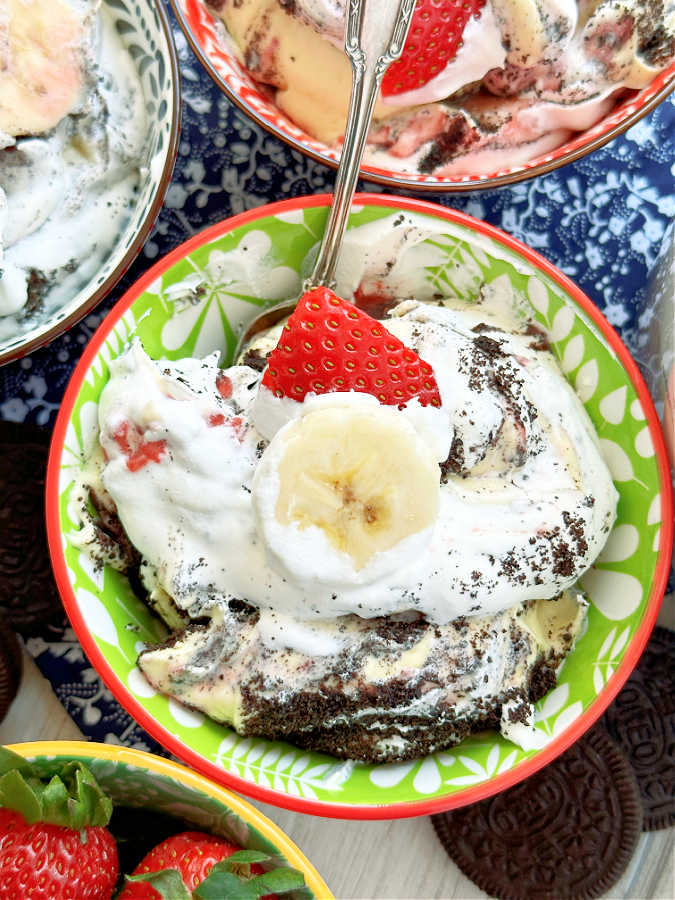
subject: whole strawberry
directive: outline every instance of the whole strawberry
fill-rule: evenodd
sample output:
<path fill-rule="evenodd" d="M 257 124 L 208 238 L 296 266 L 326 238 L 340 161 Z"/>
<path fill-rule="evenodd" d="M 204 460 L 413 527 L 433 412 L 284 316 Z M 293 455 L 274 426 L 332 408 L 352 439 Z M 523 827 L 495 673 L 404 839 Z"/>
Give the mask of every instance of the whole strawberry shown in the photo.
<path fill-rule="evenodd" d="M 382 83 L 382 95 L 387 96 L 396 95 L 422 87 L 439 74 L 453 59 L 461 46 L 465 28 L 471 16 L 480 14 L 486 0 L 417 0 L 407 39 L 401 57 L 389 66 Z"/>
<path fill-rule="evenodd" d="M 381 404 L 402 407 L 414 399 L 422 405 L 441 406 L 440 394 L 431 366 L 384 327 L 382 323 L 338 296 L 328 288 L 321 287 L 304 294 L 284 327 L 277 345 L 268 358 L 268 363 L 261 384 L 279 398 L 286 397 L 302 403 L 307 393 L 319 394 L 354 391 L 368 393 L 376 397 Z"/>
<path fill-rule="evenodd" d="M 44 780 L 34 767 L 20 756 L 0 747 L 0 900 L 110 900 L 120 871 L 116 843 L 106 827 L 112 812 L 112 804 L 85 766 L 77 762 L 68 763 L 58 774 Z"/>
<path fill-rule="evenodd" d="M 260 863 L 269 860 L 269 856 L 262 852 L 244 850 L 222 838 L 199 832 L 189 831 L 168 838 L 150 851 L 127 879 L 127 883 L 117 900 L 193 900 L 234 897 L 242 900 L 265 897 L 269 900 L 275 896 L 270 890 L 281 892 L 301 888 L 305 882 L 301 873 L 289 868 L 280 868 L 264 873 Z"/>

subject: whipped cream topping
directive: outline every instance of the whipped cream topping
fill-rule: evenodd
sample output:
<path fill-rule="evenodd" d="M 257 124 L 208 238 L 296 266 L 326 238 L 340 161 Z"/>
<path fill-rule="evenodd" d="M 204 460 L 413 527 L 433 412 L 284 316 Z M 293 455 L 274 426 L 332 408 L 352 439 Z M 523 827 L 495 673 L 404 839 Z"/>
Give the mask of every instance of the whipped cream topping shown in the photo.
<path fill-rule="evenodd" d="M 399 306 L 386 326 L 432 365 L 450 423 L 438 515 L 425 546 L 401 558 L 401 566 L 361 585 L 335 575 L 329 583 L 293 564 L 290 546 L 284 570 L 275 563 L 259 527 L 253 502 L 254 478 L 266 445 L 256 402 L 261 373 L 240 364 L 220 373 L 215 355 L 201 361 L 151 362 L 138 343 L 111 364 L 111 379 L 101 395 L 99 410 L 101 441 L 107 459 L 101 477 L 132 543 L 156 570 L 160 585 L 191 617 L 233 597 L 299 621 L 330 619 L 350 612 L 366 618 L 412 609 L 439 623 L 464 615 L 494 613 L 529 599 L 553 597 L 574 582 L 598 555 L 614 520 L 617 496 L 586 412 L 549 354 L 532 348 L 532 336 L 497 288 L 484 303 L 454 309 L 411 301 Z M 361 404 L 364 398 L 348 394 L 339 399 L 347 406 Z"/>
<path fill-rule="evenodd" d="M 48 131 L 15 139 L 6 134 L 0 148 L 0 341 L 35 325 L 31 315 L 37 307 L 47 312 L 68 301 L 96 273 L 118 239 L 133 207 L 147 131 L 147 116 L 141 84 L 133 61 L 105 8 L 95 3 L 73 3 L 85 23 L 80 50 L 86 91 L 60 121 Z M 29 16 L 40 4 L 30 3 L 16 14 Z"/>
<path fill-rule="evenodd" d="M 326 406 L 347 405 L 352 409 L 372 409 L 374 404 L 378 409 L 380 405 L 375 398 L 368 394 L 350 391 L 338 394 L 317 395 L 311 392 L 306 395 L 302 404 L 286 397 L 278 397 L 262 383 L 255 397 L 252 413 L 252 420 L 257 430 L 266 440 L 271 441 L 279 430 L 292 421 L 312 411 Z M 451 445 L 453 432 L 450 411 L 444 407 L 422 406 L 416 397 L 402 409 L 396 411 L 397 415 L 409 422 L 418 434 L 422 436 L 427 446 L 439 463 L 447 458 Z"/>

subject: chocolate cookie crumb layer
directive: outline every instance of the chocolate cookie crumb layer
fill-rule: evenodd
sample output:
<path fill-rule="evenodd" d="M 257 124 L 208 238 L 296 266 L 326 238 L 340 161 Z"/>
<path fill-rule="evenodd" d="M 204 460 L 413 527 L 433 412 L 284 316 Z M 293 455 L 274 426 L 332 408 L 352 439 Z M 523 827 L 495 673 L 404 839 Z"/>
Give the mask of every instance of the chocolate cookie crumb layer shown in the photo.
<path fill-rule="evenodd" d="M 462 871 L 484 891 L 503 900 L 585 900 L 601 896 L 615 884 L 631 859 L 641 831 L 642 811 L 638 786 L 627 757 L 601 727 L 596 727 L 545 768 L 517 786 L 486 800 L 458 810 L 432 816 L 434 827 L 445 849 Z"/>
<path fill-rule="evenodd" d="M 617 741 L 628 756 L 639 785 L 644 811 L 643 831 L 663 829 L 675 825 L 675 632 L 662 627 L 656 627 L 636 668 L 614 702 L 605 713 L 604 724 L 612 738 Z"/>

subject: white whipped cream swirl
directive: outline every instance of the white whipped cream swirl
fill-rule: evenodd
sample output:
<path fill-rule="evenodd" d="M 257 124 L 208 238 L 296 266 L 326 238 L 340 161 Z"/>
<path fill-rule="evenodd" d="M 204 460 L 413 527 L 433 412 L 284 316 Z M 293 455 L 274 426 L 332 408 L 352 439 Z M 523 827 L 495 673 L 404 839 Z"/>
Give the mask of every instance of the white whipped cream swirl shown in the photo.
<path fill-rule="evenodd" d="M 424 548 L 401 554 L 399 565 L 368 581 L 323 582 L 300 559 L 294 564 L 294 540 L 290 530 L 284 570 L 274 566 L 257 524 L 251 490 L 266 438 L 258 427 L 255 404 L 261 374 L 244 365 L 226 370 L 232 392 L 219 390 L 218 358 L 153 363 L 138 343 L 111 364 L 111 378 L 101 397 L 99 412 L 102 445 L 107 458 L 101 477 L 132 543 L 157 571 L 158 583 L 191 615 L 234 597 L 299 620 L 331 619 L 350 612 L 367 618 L 415 608 L 438 623 L 469 614 L 492 614 L 529 599 L 552 597 L 575 582 L 599 554 L 615 518 L 617 495 L 588 416 L 551 356 L 532 348 L 533 336 L 522 333 L 524 323 L 512 315 L 496 317 L 482 305 L 452 309 L 410 302 L 401 306 L 387 327 L 433 366 L 448 427 L 446 448 L 453 464 L 445 465 L 437 519 Z M 131 470 L 118 431 L 127 421 L 145 442 L 163 442 L 159 460 Z M 344 403 L 363 403 L 363 397 L 344 395 Z M 427 425 L 417 425 L 428 440 Z"/>

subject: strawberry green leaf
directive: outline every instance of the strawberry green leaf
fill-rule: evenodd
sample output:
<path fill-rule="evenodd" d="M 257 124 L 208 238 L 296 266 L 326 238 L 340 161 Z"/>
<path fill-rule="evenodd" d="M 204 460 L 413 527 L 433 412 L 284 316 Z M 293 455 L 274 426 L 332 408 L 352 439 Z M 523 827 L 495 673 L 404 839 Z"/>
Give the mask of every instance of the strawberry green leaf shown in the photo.
<path fill-rule="evenodd" d="M 127 882 L 147 882 L 166 900 L 192 900 L 192 896 L 186 887 L 179 872 L 174 869 L 165 869 L 154 872 L 145 873 L 134 876 L 126 876 Z"/>
<path fill-rule="evenodd" d="M 217 872 L 215 865 L 208 876 L 194 889 L 193 896 L 198 900 L 222 900 L 226 898 L 230 900 L 256 900 L 268 891 L 259 889 L 255 886 L 256 879 L 242 880 L 237 875 L 219 868 Z"/>
<path fill-rule="evenodd" d="M 63 765 L 58 773 L 47 779 L 29 762 L 0 747 L 0 807 L 12 809 L 22 814 L 28 823 L 43 822 L 71 828 L 80 831 L 91 826 L 107 826 L 112 812 L 112 801 L 104 793 L 89 770 L 80 762 L 72 761 Z"/>
<path fill-rule="evenodd" d="M 281 867 L 264 873 L 255 877 L 248 883 L 259 889 L 259 895 L 263 895 L 269 893 L 282 893 L 299 889 L 305 886 L 305 880 L 302 873 L 292 868 Z"/>
<path fill-rule="evenodd" d="M 26 780 L 23 774 L 16 770 L 12 770 L 0 776 L 0 807 L 11 809 L 21 813 L 27 821 L 31 823 L 40 820 L 42 806 L 33 784 Z"/>
<path fill-rule="evenodd" d="M 44 821 L 52 820 L 59 815 L 61 810 L 68 807 L 68 791 L 64 783 L 59 777 L 55 776 L 44 786 L 41 797 L 42 810 L 39 817 L 45 816 Z"/>
<path fill-rule="evenodd" d="M 15 770 L 21 772 L 33 773 L 34 767 L 28 760 L 5 747 L 0 746 L 0 777 L 10 771 Z"/>
<path fill-rule="evenodd" d="M 206 879 L 194 889 L 194 897 L 200 900 L 240 900 L 254 900 L 270 893 L 281 893 L 305 887 L 304 875 L 295 869 L 283 867 L 249 878 L 241 876 L 240 869 L 253 863 L 263 862 L 270 859 L 269 855 L 257 851 L 243 850 L 233 854 L 225 860 L 214 865 Z"/>
<path fill-rule="evenodd" d="M 236 865 L 243 864 L 261 863 L 270 860 L 270 856 L 264 852 L 253 850 L 241 850 L 232 854 L 225 860 L 217 865 L 222 866 L 229 870 L 232 863 Z"/>

